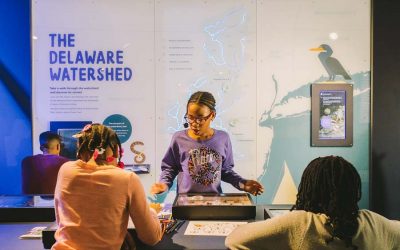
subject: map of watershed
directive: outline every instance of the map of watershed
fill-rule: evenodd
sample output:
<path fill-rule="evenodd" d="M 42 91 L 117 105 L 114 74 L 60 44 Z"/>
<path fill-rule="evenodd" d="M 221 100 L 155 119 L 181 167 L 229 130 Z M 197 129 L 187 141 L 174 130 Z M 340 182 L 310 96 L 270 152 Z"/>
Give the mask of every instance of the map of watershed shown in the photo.
<path fill-rule="evenodd" d="M 255 24 L 249 22 L 256 11 L 244 7 L 240 7 L 229 11 L 220 18 L 205 24 L 202 31 L 196 31 L 205 37 L 202 49 L 204 59 L 197 72 L 193 71 L 192 80 L 184 86 L 185 96 L 177 97 L 168 110 L 168 132 L 172 133 L 183 129 L 184 117 L 186 110 L 186 103 L 190 95 L 196 91 L 203 90 L 210 91 L 216 97 L 217 105 L 217 116 L 212 125 L 215 128 L 225 130 L 230 134 L 233 146 L 236 170 L 242 170 L 248 177 L 256 167 L 256 153 L 265 155 L 262 167 L 257 167 L 256 177 L 264 186 L 265 192 L 255 200 L 260 204 L 267 204 L 284 202 L 294 202 L 296 192 L 303 170 L 312 159 L 322 155 L 339 155 L 356 164 L 360 172 L 364 188 L 363 192 L 367 193 L 368 183 L 368 159 L 361 159 L 359 155 L 368 152 L 369 136 L 369 120 L 370 74 L 369 69 L 350 73 L 351 81 L 340 76 L 336 77 L 335 82 L 346 82 L 354 85 L 354 146 L 349 148 L 315 147 L 310 147 L 310 122 L 311 108 L 310 87 L 312 83 L 333 81 L 321 65 L 317 64 L 315 69 L 308 69 L 316 72 L 314 76 L 305 81 L 301 82 L 282 96 L 277 95 L 282 88 L 285 89 L 287 82 L 279 79 L 284 78 L 281 72 L 274 72 L 267 68 L 272 75 L 262 83 L 255 77 L 257 64 L 252 64 L 249 59 L 254 51 L 259 57 L 257 50 L 261 45 L 250 42 L 260 35 L 252 31 L 250 26 Z M 272 95 L 272 104 L 265 107 L 261 115 L 249 114 L 256 109 L 256 98 L 267 98 L 258 92 L 257 87 L 261 84 L 268 84 L 268 99 Z M 305 50 L 302 57 L 319 62 L 317 57 Z M 271 141 L 263 148 L 256 147 L 259 140 Z M 266 139 L 263 133 L 255 132 L 257 125 L 259 131 L 265 130 L 272 131 Z M 294 63 L 293 55 L 282 62 L 289 65 Z M 283 185 L 291 189 L 290 193 L 279 193 Z M 275 53 L 281 53 L 278 48 L 267 48 Z M 368 198 L 364 196 L 361 202 L 366 207 Z M 282 201 L 277 198 L 290 195 Z M 286 29 L 283 34 L 292 32 Z M 247 124 L 242 122 L 247 119 Z M 241 102 L 241 106 L 235 105 Z"/>
<path fill-rule="evenodd" d="M 216 99 L 217 103 L 217 116 L 213 123 L 213 127 L 218 129 L 227 130 L 226 126 L 221 118 L 235 100 L 234 96 L 240 93 L 238 86 L 238 79 L 242 70 L 245 61 L 246 37 L 246 30 L 247 13 L 244 8 L 239 8 L 228 13 L 219 20 L 204 27 L 202 33 L 206 34 L 207 40 L 205 40 L 202 49 L 207 61 L 203 74 L 194 77 L 194 81 L 186 86 L 186 97 L 177 99 L 173 106 L 169 109 L 168 114 L 171 122 L 168 128 L 168 132 L 174 132 L 182 129 L 183 117 L 186 111 L 186 103 L 191 94 L 200 90 L 206 90 L 212 93 Z"/>
<path fill-rule="evenodd" d="M 192 80 L 183 86 L 185 90 L 185 95 L 176 97 L 167 111 L 168 114 L 167 129 L 170 134 L 183 129 L 184 117 L 186 110 L 186 104 L 191 94 L 197 91 L 208 91 L 212 93 L 216 100 L 216 110 L 217 115 L 212 124 L 212 127 L 220 130 L 224 130 L 231 134 L 236 163 L 242 159 L 245 155 L 251 155 L 247 152 L 255 149 L 246 147 L 249 141 L 255 142 L 255 133 L 251 131 L 257 121 L 255 117 L 248 127 L 235 128 L 239 119 L 240 114 L 248 115 L 248 110 L 233 110 L 233 104 L 240 102 L 247 102 L 247 100 L 243 100 L 243 93 L 248 92 L 247 87 L 240 83 L 240 79 L 246 60 L 245 56 L 246 44 L 249 35 L 248 28 L 248 15 L 245 7 L 240 7 L 227 12 L 221 18 L 204 25 L 198 32 L 204 35 L 205 38 L 201 45 L 201 55 L 197 55 L 193 60 L 199 63 L 200 73 L 194 73 L 190 76 Z M 240 134 L 244 136 L 247 144 L 242 145 L 232 134 L 233 129 L 240 130 Z M 170 193 L 174 194 L 177 186 L 173 186 Z M 252 90 L 255 93 L 255 83 Z M 173 63 L 177 62 L 174 58 Z"/>

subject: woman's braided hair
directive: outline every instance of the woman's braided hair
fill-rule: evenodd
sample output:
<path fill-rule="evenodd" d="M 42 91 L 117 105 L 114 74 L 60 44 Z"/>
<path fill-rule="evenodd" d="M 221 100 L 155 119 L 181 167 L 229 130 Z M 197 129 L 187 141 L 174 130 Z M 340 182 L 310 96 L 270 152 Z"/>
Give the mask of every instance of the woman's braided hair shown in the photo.
<path fill-rule="evenodd" d="M 327 156 L 325 157 L 317 158 L 310 162 L 304 171 L 300 183 L 296 202 L 293 209 L 298 210 L 303 210 L 315 213 L 322 213 L 328 215 L 328 220 L 326 225 L 330 230 L 332 237 L 325 240 L 328 244 L 336 237 L 344 241 L 347 247 L 351 247 L 356 250 L 358 247 L 352 244 L 352 239 L 358 228 L 358 222 L 357 220 L 359 208 L 357 203 L 361 198 L 361 180 L 359 174 L 352 164 L 341 157 L 337 156 Z"/>
<path fill-rule="evenodd" d="M 210 110 L 215 112 L 216 110 L 215 105 L 216 107 L 216 102 L 214 97 L 211 93 L 203 91 L 200 91 L 193 93 L 190 97 L 187 104 L 188 106 L 190 103 L 194 103 L 201 104 L 206 106 L 211 109 Z"/>
<path fill-rule="evenodd" d="M 79 134 L 78 139 L 77 158 L 87 161 L 93 156 L 95 150 L 103 151 L 109 146 L 112 150 L 114 154 L 113 156 L 116 157 L 118 151 L 118 162 L 120 162 L 122 154 L 122 149 L 120 141 L 117 134 L 112 129 L 100 124 L 94 124 L 87 125 Z M 96 159 L 96 164 L 103 165 L 106 160 L 106 154 L 104 153 L 99 155 Z"/>

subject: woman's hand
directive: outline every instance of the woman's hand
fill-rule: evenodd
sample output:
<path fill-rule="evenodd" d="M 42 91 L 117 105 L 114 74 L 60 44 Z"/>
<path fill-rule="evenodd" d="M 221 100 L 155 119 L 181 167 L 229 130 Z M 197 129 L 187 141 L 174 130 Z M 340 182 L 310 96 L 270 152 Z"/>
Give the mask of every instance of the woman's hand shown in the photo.
<path fill-rule="evenodd" d="M 154 195 L 155 194 L 159 194 L 164 192 L 167 191 L 168 187 L 165 183 L 163 183 L 159 182 L 161 183 L 156 183 L 152 185 L 150 192 Z"/>
<path fill-rule="evenodd" d="M 254 180 L 247 180 L 244 184 L 244 191 L 245 191 L 251 194 L 256 196 L 259 195 L 264 192 L 264 189 L 262 185 L 258 182 Z"/>

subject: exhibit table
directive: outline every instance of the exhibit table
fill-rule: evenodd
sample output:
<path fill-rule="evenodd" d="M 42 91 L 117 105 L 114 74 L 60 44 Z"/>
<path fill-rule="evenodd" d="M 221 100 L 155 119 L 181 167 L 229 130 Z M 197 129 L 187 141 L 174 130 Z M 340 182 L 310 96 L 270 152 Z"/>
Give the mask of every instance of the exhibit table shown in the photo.
<path fill-rule="evenodd" d="M 225 236 L 203 236 L 185 235 L 186 229 L 190 221 L 185 221 L 185 223 L 177 230 L 164 235 L 163 239 L 156 245 L 152 247 L 149 246 L 139 245 L 137 249 L 226 249 L 224 244 Z M 51 227 L 55 223 L 51 222 L 42 222 L 44 223 L 36 222 L 23 222 L 19 223 L 0 223 L 0 236 L 1 248 L 9 250 L 30 249 L 30 250 L 45 249 L 41 239 L 19 239 L 19 236 L 26 233 L 34 227 L 41 226 Z M 256 216 L 255 220 L 248 220 L 248 222 L 262 220 L 264 220 L 265 214 L 265 208 L 268 208 L 272 206 L 256 206 Z M 130 230 L 130 234 L 135 234 L 134 230 Z M 286 209 L 290 206 L 285 206 L 282 208 Z"/>
<path fill-rule="evenodd" d="M 46 226 L 50 226 L 53 222 L 16 222 L 12 223 L 0 223 L 0 249 L 9 250 L 20 250 L 24 249 L 31 250 L 42 250 L 44 249 L 41 238 L 35 239 L 18 239 L 21 235 L 25 234 L 33 228 L 41 226 L 42 227 Z"/>

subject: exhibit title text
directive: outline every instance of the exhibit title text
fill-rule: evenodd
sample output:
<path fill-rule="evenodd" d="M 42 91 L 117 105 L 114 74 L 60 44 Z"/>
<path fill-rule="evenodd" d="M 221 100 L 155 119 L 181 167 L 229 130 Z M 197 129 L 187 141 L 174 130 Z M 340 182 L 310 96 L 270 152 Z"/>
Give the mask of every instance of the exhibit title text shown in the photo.
<path fill-rule="evenodd" d="M 114 81 L 119 82 L 131 80 L 133 73 L 132 69 L 129 67 L 124 67 L 124 51 L 120 50 L 82 50 L 76 49 L 76 38 L 75 34 L 64 34 L 50 33 L 49 35 L 51 48 L 49 52 L 49 60 L 50 66 L 49 71 L 51 81 L 108 81 L 106 82 Z"/>

